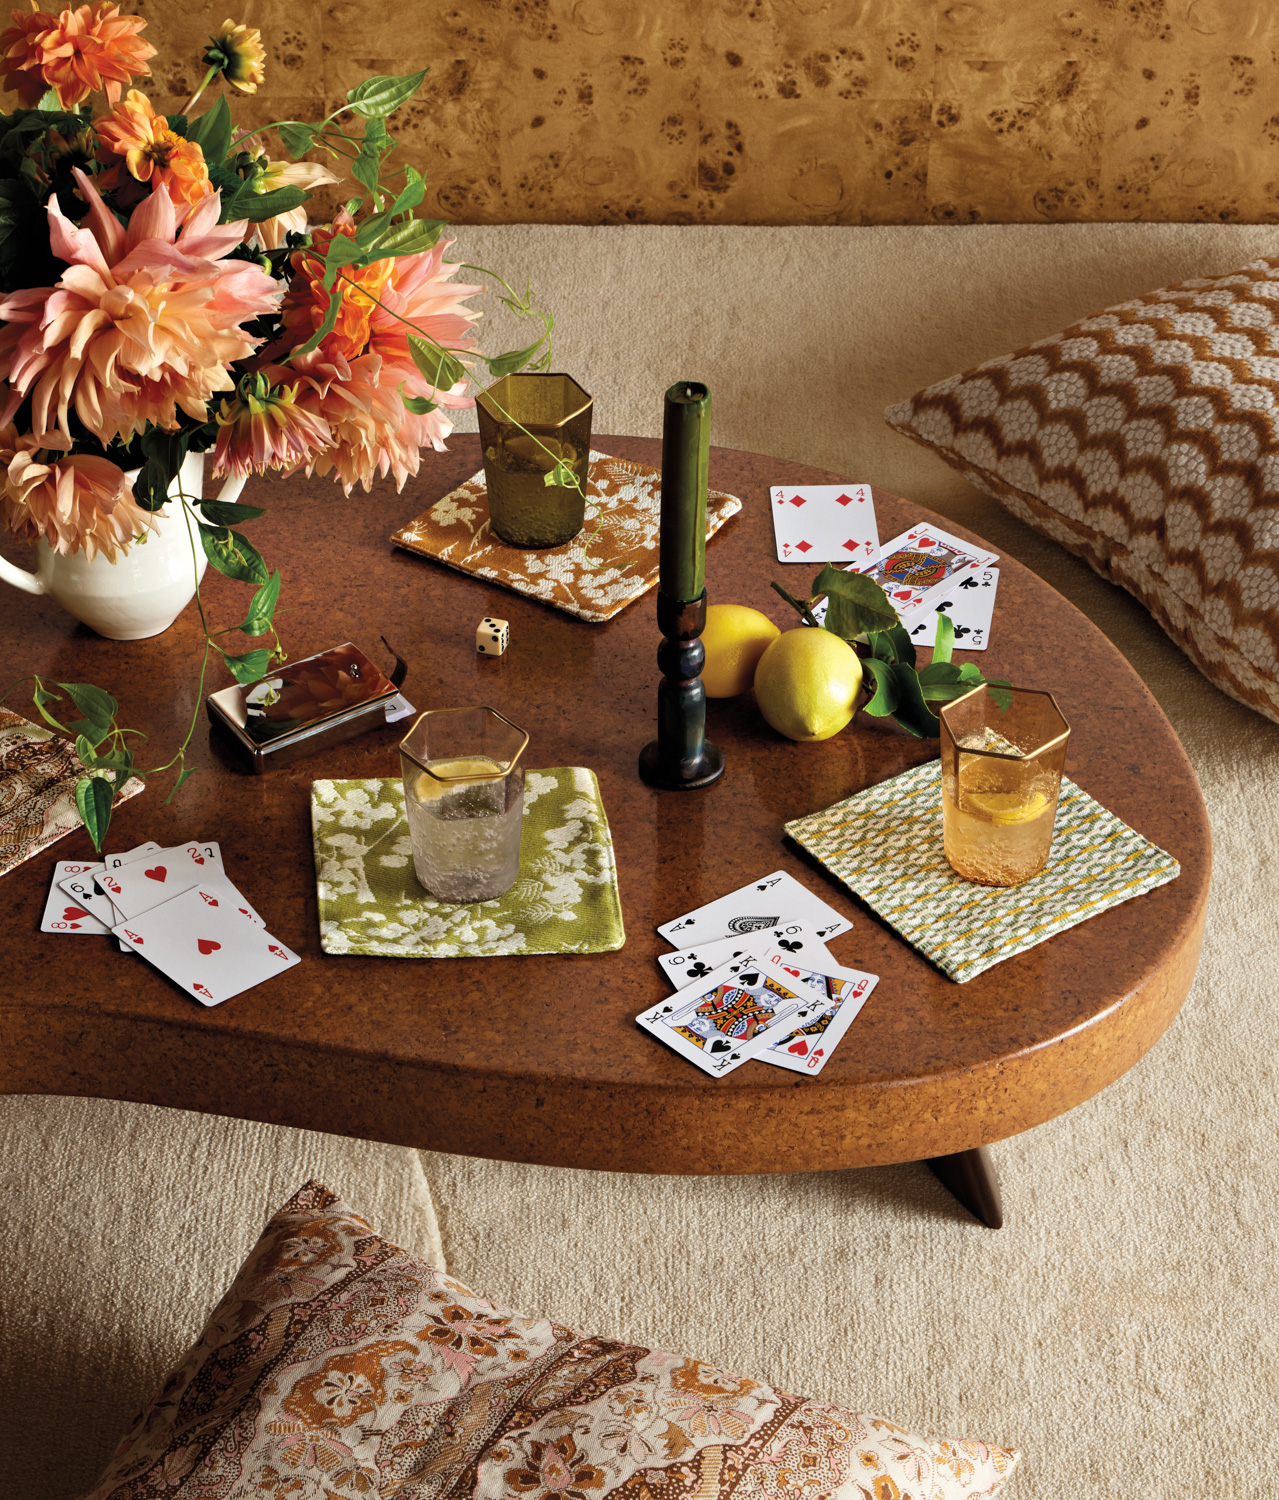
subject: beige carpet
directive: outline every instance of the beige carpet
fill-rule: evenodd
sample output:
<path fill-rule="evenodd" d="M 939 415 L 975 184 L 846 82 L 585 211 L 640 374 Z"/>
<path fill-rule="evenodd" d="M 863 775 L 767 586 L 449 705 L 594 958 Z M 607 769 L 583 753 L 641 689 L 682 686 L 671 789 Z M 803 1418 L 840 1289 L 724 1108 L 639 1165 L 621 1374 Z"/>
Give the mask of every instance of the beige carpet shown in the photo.
<path fill-rule="evenodd" d="M 482 228 L 461 231 L 458 252 L 534 284 L 557 313 L 559 357 L 597 396 L 597 431 L 656 432 L 666 383 L 705 378 L 715 394 L 714 442 L 800 459 L 896 490 L 962 520 L 1044 576 L 1096 620 L 1134 663 L 1178 729 L 1201 779 L 1215 831 L 1218 872 L 1203 967 L 1178 1023 L 1147 1059 L 1112 1088 L 1071 1114 L 996 1148 L 1010 1223 L 994 1234 L 969 1221 L 922 1168 L 716 1180 L 633 1178 L 423 1156 L 451 1270 L 487 1295 L 591 1329 L 680 1348 L 931 1432 L 991 1437 L 1025 1449 L 1009 1500 L 1113 1500 L 1113 1496 L 1269 1495 L 1260 1447 L 1279 1387 L 1279 1221 L 1271 1208 L 1279 1176 L 1272 943 L 1279 911 L 1279 730 L 1208 687 L 1133 601 L 1031 533 L 881 423 L 882 407 L 928 382 L 1118 299 L 1186 275 L 1216 273 L 1279 247 L 1279 230 L 1248 226 L 1120 226 L 840 230 Z M 0 1102 L 7 1258 L 0 1288 L 0 1363 L 8 1396 L 0 1439 L 0 1497 L 53 1500 L 74 1494 L 91 1443 L 101 1444 L 170 1353 L 186 1341 L 270 1206 L 316 1169 L 392 1233 L 430 1248 L 430 1197 L 407 1152 L 160 1111 L 69 1101 Z M 53 1402 L 78 1414 L 89 1436 L 63 1453 Z M 161 1230 L 166 1248 L 149 1268 L 137 1250 Z M 768 606 L 766 574 L 739 601 Z M 39 1455 L 19 1471 L 14 1453 L 26 1442 Z"/>

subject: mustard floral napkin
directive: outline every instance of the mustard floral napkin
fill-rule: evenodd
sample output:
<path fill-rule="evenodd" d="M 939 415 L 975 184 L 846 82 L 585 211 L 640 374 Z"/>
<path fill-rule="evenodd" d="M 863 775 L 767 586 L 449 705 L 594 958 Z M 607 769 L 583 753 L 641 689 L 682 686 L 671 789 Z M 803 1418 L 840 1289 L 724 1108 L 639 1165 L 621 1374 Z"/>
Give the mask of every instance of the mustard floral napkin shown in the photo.
<path fill-rule="evenodd" d="M 390 537 L 397 546 L 432 557 L 454 568 L 494 582 L 592 622 L 606 621 L 658 583 L 659 472 L 650 467 L 591 451 L 586 525 L 576 538 L 559 548 L 522 550 L 502 542 L 491 531 L 482 469 Z M 741 500 L 721 492 L 708 492 L 707 538 L 741 509 Z"/>
<path fill-rule="evenodd" d="M 1063 777 L 1051 852 L 1044 871 L 1019 887 L 1000 889 L 975 885 L 955 875 L 943 856 L 940 761 L 931 761 L 812 815 L 785 824 L 786 832 L 824 864 L 916 948 L 958 983 L 966 982 L 993 965 L 1110 908 L 1175 879 L 1181 871 L 1177 861 L 1114 816 L 1068 778 Z"/>
<path fill-rule="evenodd" d="M 83 824 L 75 803 L 75 786 L 85 772 L 70 742 L 11 711 L 0 708 L 0 876 Z M 132 777 L 121 791 L 118 800 L 128 799 L 143 790 L 143 781 Z"/>
<path fill-rule="evenodd" d="M 435 900 L 415 880 L 401 781 L 397 778 L 313 782 L 312 820 L 322 946 L 328 954 L 428 958 L 613 951 L 625 941 L 611 835 L 594 773 L 580 766 L 526 772 L 520 872 L 514 887 L 496 901 L 457 905 Z"/>

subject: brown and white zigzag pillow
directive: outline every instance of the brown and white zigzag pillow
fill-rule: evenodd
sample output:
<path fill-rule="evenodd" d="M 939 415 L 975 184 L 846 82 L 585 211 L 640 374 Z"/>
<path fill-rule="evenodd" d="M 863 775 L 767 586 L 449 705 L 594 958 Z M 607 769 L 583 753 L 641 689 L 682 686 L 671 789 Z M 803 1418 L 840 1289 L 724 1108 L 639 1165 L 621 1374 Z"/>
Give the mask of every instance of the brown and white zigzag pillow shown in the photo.
<path fill-rule="evenodd" d="M 886 411 L 890 425 L 930 448 L 1028 524 L 1062 544 L 1136 596 L 1207 678 L 1230 695 L 1279 723 L 1279 260 L 1266 257 L 1220 279 L 1188 281 L 1110 308 L 1043 340 L 938 383 Z"/>

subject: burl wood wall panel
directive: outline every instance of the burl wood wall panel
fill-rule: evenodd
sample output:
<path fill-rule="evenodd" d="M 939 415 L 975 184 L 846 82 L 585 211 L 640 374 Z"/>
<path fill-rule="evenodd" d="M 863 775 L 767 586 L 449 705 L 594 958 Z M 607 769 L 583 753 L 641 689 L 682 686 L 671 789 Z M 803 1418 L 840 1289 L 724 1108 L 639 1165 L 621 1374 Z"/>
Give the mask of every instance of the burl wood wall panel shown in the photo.
<path fill-rule="evenodd" d="M 226 10 L 264 29 L 271 69 L 251 116 L 317 118 L 367 73 L 432 67 L 424 92 L 391 126 L 431 185 L 430 209 L 457 222 L 646 222 L 858 224 L 1095 220 L 1279 220 L 1279 8 L 1269 0 L 725 0 L 397 0 L 218 1 L 213 9 L 167 0 L 137 0 L 160 52 L 157 95 L 175 109 L 197 76 L 196 48 Z"/>

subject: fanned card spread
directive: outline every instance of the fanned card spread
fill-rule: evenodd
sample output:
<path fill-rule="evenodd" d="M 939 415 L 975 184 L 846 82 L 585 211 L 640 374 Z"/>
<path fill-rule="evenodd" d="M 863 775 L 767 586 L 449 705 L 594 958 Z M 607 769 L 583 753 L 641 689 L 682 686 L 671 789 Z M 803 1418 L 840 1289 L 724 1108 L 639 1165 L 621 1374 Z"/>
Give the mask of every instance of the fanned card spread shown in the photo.
<path fill-rule="evenodd" d="M 491 530 L 483 471 L 478 472 L 390 537 L 396 545 L 537 599 L 589 622 L 605 622 L 657 584 L 659 558 L 660 474 L 651 467 L 591 451 L 585 528 L 574 539 L 560 547 L 524 550 L 504 543 Z M 742 508 L 740 499 L 712 489 L 707 496 L 707 538 Z"/>
<path fill-rule="evenodd" d="M 1170 882 L 1180 874 L 1179 862 L 1121 821 L 1070 780 L 1063 776 L 1051 853 L 1045 869 L 1021 886 L 1003 889 L 976 885 L 956 876 L 943 857 L 940 761 L 931 761 L 812 815 L 785 824 L 786 831 L 916 948 L 958 983 L 968 981 L 988 968 L 1106 910 Z"/>
<path fill-rule="evenodd" d="M 0 876 L 83 824 L 75 803 L 75 786 L 85 772 L 70 742 L 6 709 L 0 709 Z M 142 780 L 131 778 L 118 796 L 121 801 L 142 791 Z"/>
<path fill-rule="evenodd" d="M 312 820 L 322 946 L 328 954 L 406 958 L 444 958 L 612 951 L 622 947 L 625 939 L 611 836 L 595 774 L 582 766 L 527 771 L 519 874 L 513 887 L 497 900 L 456 905 L 432 898 L 416 881 L 401 779 L 321 780 L 312 784 Z"/>

